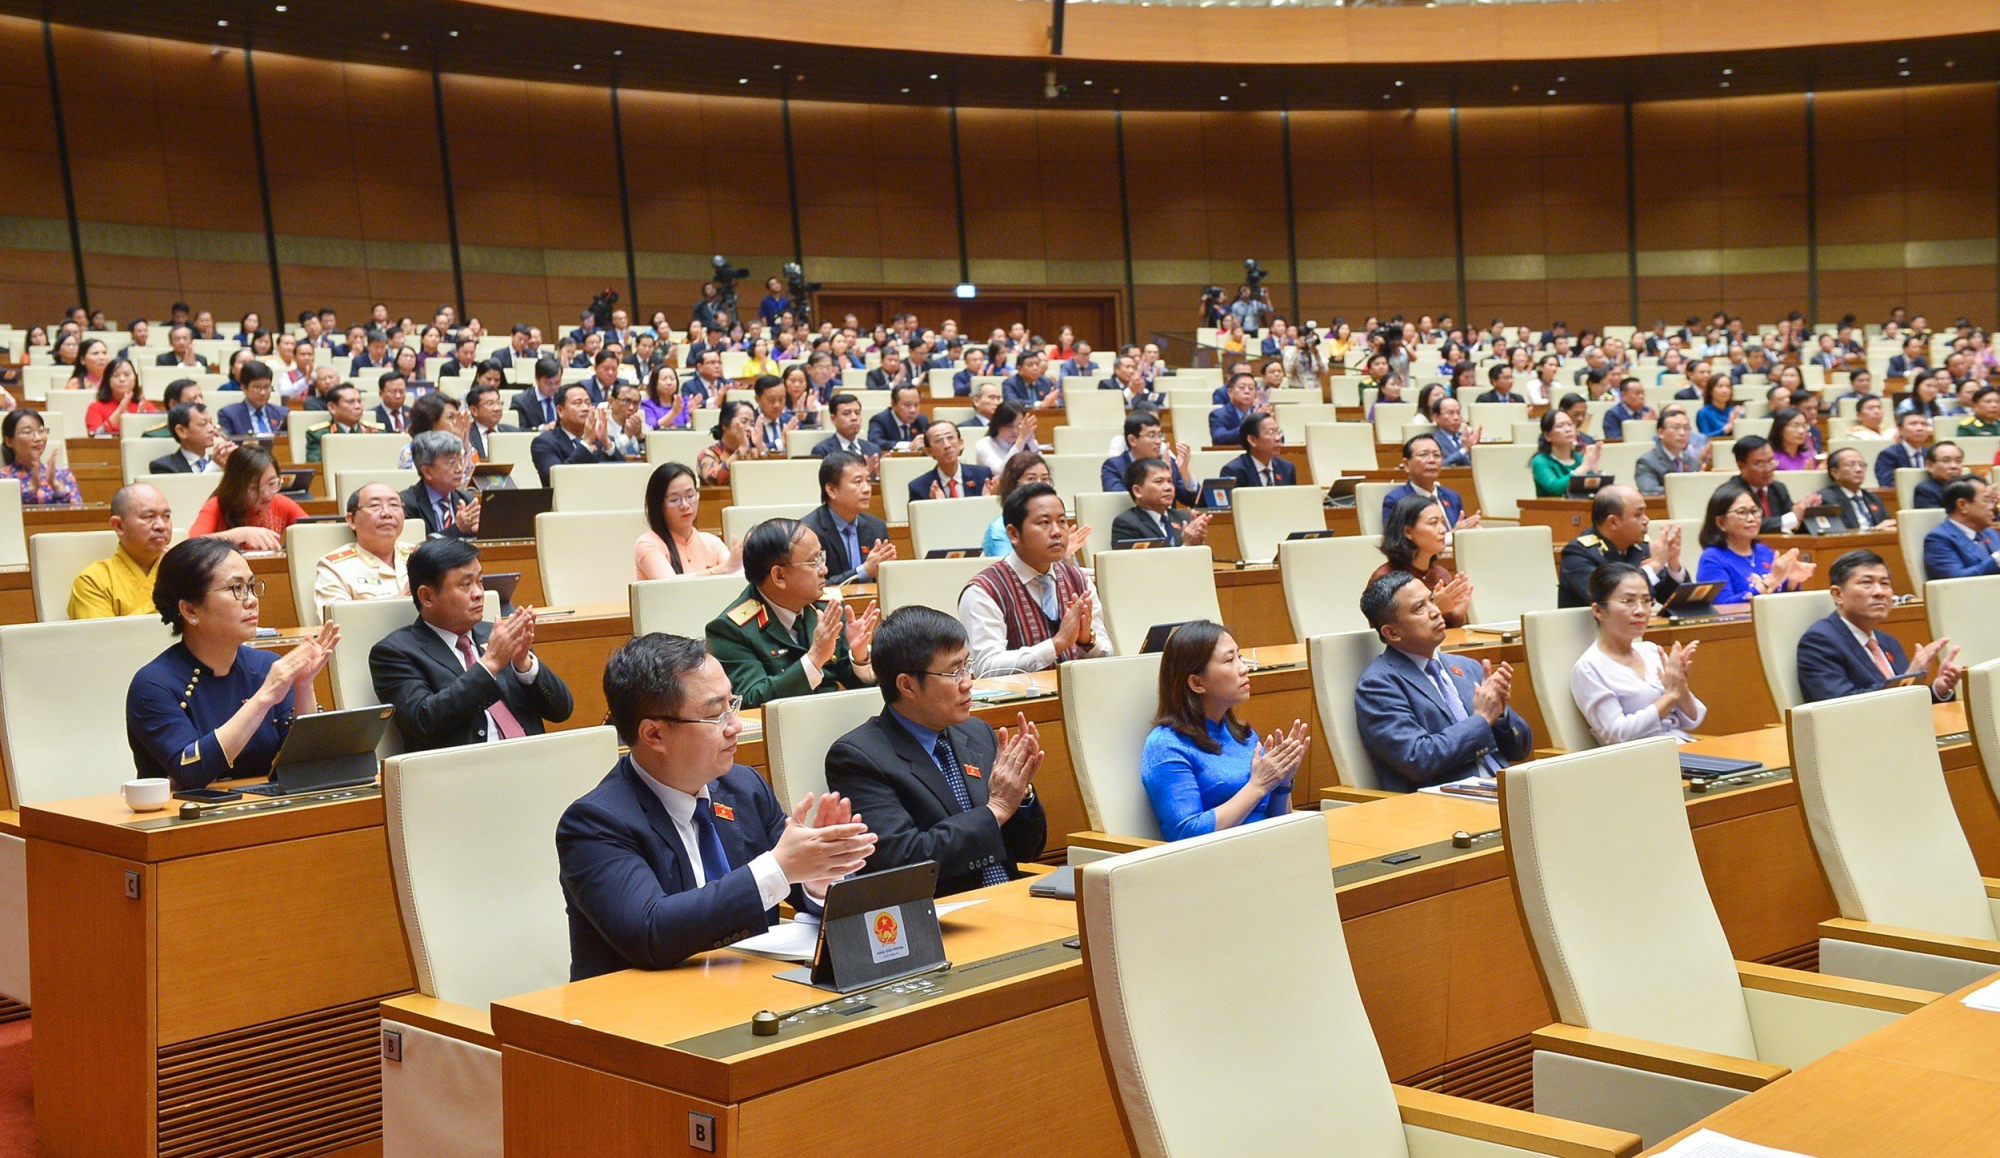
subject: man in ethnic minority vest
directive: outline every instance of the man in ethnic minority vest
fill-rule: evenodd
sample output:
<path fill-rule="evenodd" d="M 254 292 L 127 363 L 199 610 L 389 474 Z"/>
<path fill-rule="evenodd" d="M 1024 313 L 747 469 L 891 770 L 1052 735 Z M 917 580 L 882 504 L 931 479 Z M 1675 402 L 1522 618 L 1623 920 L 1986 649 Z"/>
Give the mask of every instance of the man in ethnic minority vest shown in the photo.
<path fill-rule="evenodd" d="M 1101 606 L 1089 574 L 1070 561 L 1071 539 L 1064 504 L 1052 485 L 1032 482 L 1016 489 L 1003 502 L 1003 523 L 1015 550 L 977 575 L 961 594 L 957 613 L 968 634 L 975 676 L 1048 669 L 1066 660 L 1111 654 Z"/>

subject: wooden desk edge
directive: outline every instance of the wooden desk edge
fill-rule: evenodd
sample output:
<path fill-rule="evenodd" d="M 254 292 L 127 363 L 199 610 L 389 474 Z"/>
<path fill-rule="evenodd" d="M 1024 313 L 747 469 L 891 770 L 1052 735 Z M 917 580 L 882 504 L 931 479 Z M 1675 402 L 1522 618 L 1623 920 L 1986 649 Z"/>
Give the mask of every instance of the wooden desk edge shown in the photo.
<path fill-rule="evenodd" d="M 413 993 L 381 1001 L 380 1012 L 383 1020 L 403 1023 L 454 1039 L 498 1051 L 501 1044 L 492 1027 L 490 1011 L 483 1011 L 421 994 Z"/>

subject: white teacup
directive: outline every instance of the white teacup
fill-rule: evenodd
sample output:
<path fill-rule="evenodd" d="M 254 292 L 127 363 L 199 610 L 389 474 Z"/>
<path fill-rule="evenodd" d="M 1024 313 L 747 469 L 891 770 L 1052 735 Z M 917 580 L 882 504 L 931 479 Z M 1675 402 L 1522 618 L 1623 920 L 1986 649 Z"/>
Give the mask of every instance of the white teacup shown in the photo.
<path fill-rule="evenodd" d="M 149 812 L 164 809 L 170 801 L 172 792 L 172 781 L 164 778 L 141 778 L 127 781 L 121 785 L 121 794 L 128 807 L 136 812 Z"/>

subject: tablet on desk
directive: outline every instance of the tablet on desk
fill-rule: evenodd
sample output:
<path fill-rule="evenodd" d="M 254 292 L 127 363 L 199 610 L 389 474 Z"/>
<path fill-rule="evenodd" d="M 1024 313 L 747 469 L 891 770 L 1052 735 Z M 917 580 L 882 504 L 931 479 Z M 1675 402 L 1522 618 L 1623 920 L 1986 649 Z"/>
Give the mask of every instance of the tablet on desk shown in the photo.
<path fill-rule="evenodd" d="M 285 468 L 281 473 L 280 482 L 280 493 L 292 498 L 309 497 L 312 483 L 318 468 L 311 466 Z"/>
<path fill-rule="evenodd" d="M 474 466 L 468 485 L 476 491 L 482 491 L 504 489 L 514 489 L 517 485 L 512 476 L 513 467 L 510 463 L 484 462 Z"/>
<path fill-rule="evenodd" d="M 1676 622 L 1714 618 L 1718 614 L 1714 600 L 1724 586 L 1720 581 L 1682 583 L 1677 586 L 1661 605 L 1661 612 L 1669 621 Z"/>
<path fill-rule="evenodd" d="M 1571 475 L 1568 481 L 1567 494 L 1571 497 L 1592 497 L 1603 488 L 1615 483 L 1616 475 L 1592 472 L 1588 473 L 1579 472 Z"/>
<path fill-rule="evenodd" d="M 1232 506 L 1232 495 L 1237 481 L 1231 478 L 1220 477 L 1203 480 L 1200 486 L 1199 506 L 1203 509 L 1214 511 L 1230 510 Z"/>
<path fill-rule="evenodd" d="M 259 795 L 280 796 L 373 783 L 378 771 L 377 749 L 391 721 L 393 709 L 385 704 L 320 712 L 295 717 L 274 761 L 269 784 L 244 786 L 240 791 Z"/>

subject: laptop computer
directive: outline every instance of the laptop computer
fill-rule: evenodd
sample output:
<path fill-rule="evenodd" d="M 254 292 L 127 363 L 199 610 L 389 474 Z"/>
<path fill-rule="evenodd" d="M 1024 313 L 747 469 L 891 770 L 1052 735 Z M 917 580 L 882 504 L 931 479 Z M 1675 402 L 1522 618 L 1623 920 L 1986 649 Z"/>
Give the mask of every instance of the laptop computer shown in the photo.
<path fill-rule="evenodd" d="M 481 504 L 479 540 L 532 539 L 535 534 L 535 517 L 552 510 L 553 488 L 524 489 L 509 487 L 494 487 L 480 492 Z"/>
<path fill-rule="evenodd" d="M 372 783 L 378 773 L 377 748 L 391 721 L 393 709 L 385 704 L 296 716 L 275 759 L 268 784 L 243 786 L 240 791 L 253 795 L 282 796 Z"/>

